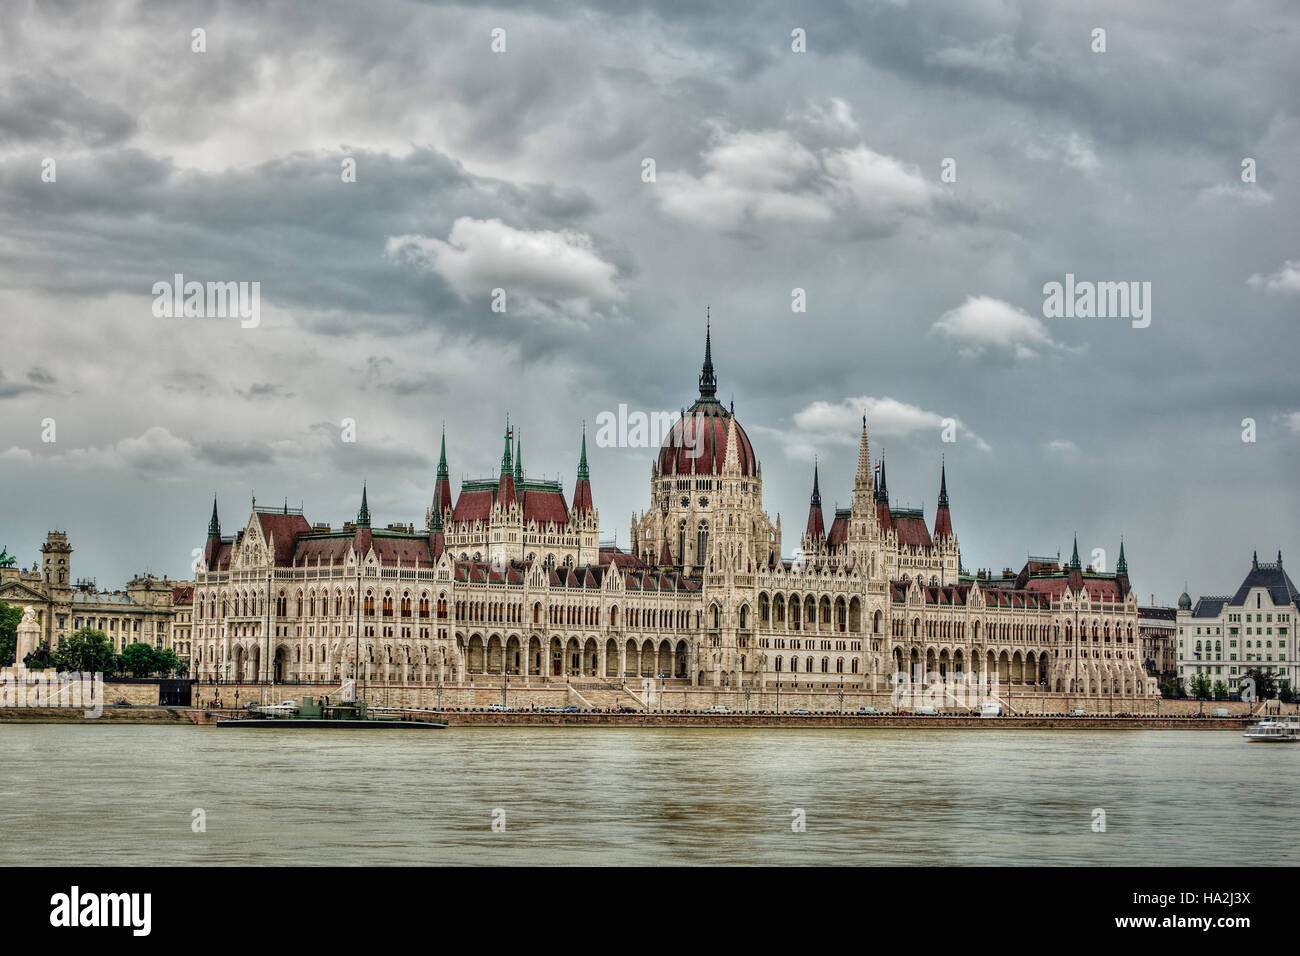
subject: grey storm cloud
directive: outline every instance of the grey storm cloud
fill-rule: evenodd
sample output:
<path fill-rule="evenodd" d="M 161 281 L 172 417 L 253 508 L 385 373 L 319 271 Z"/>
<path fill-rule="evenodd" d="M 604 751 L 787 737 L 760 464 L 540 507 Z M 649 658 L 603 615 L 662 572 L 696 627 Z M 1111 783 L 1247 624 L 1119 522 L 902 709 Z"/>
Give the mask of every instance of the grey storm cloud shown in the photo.
<path fill-rule="evenodd" d="M 1208 594 L 1229 587 L 1250 551 L 1295 550 L 1299 404 L 1293 372 L 1300 231 L 1293 161 L 1300 147 L 1293 40 L 1300 16 L 1289 3 L 1008 3 L 1003 0 L 717 5 L 652 1 L 452 3 L 139 3 L 31 6 L 0 35 L 0 312 L 6 349 L 0 387 L 0 494 L 32 505 L 3 517 L 0 544 L 33 553 L 47 527 L 67 528 L 85 570 L 108 582 L 176 555 L 172 574 L 183 575 L 215 490 L 231 523 L 250 498 L 303 500 L 313 521 L 351 518 L 363 479 L 383 520 L 422 521 L 444 422 L 453 477 L 493 471 L 509 417 L 531 473 L 572 478 L 583 424 L 619 407 L 676 411 L 694 398 L 708 306 L 719 382 L 763 460 L 765 506 L 801 527 L 815 454 L 827 505 L 848 502 L 859 416 L 867 412 L 897 500 L 932 510 L 942 458 L 966 565 L 1000 569 L 1034 550 L 1126 546 L 1138 591 L 1171 602 L 1185 580 Z M 262 326 L 152 317 L 150 288 L 177 273 L 196 281 L 260 281 Z M 1045 317 L 1042 287 L 1072 274 L 1087 281 L 1151 281 L 1152 325 Z M 627 542 L 627 516 L 646 507 L 650 449 L 594 449 L 590 463 L 605 536 Z M 207 53 L 190 52 L 190 31 L 206 29 Z M 939 440 L 942 420 L 960 422 L 954 445 Z M 508 311 L 489 311 L 494 287 L 507 290 Z M 507 53 L 488 49 L 496 27 L 507 31 Z M 1107 52 L 1091 52 L 1093 29 L 1106 29 Z M 807 53 L 790 50 L 793 28 L 806 31 Z M 43 421 L 57 421 L 58 442 L 42 443 Z M 1243 420 L 1257 422 L 1258 441 L 1242 443 Z M 1246 157 L 1258 166 L 1254 184 L 1240 178 Z M 57 161 L 57 181 L 42 180 L 44 159 Z"/>

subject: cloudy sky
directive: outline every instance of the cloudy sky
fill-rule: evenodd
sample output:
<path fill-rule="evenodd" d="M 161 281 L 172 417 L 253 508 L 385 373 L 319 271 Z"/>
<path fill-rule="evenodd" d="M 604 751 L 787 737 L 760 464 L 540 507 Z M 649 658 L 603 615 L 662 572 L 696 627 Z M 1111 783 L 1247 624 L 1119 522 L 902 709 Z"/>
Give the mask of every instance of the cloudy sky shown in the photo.
<path fill-rule="evenodd" d="M 304 504 L 309 520 L 338 524 L 354 515 L 364 479 L 376 521 L 424 523 L 444 421 L 453 479 L 495 473 L 507 414 L 520 431 L 528 473 L 573 482 L 582 424 L 618 408 L 673 411 L 694 400 L 709 306 L 720 397 L 734 404 L 764 466 L 766 506 L 794 533 L 805 522 L 814 454 L 827 507 L 849 501 L 861 414 L 887 460 L 893 502 L 933 511 L 942 457 L 966 567 L 1019 568 L 1026 555 L 1103 548 L 1111 568 L 1122 536 L 1141 598 L 1235 590 L 1253 551 L 1300 556 L 1296 483 L 1300 422 L 1296 335 L 1300 284 L 1298 11 L 1291 2 L 952 2 L 746 3 L 746 14 L 664 2 L 443 4 L 402 2 L 37 4 L 6 4 L 0 54 L 0 541 L 30 567 L 47 528 L 69 531 L 75 573 L 116 588 L 137 570 L 186 577 L 216 492 L 227 533 L 247 519 L 250 502 Z M 590 464 L 604 535 L 627 545 L 630 516 L 647 505 L 650 449 L 594 447 Z M 155 316 L 153 287 L 178 273 L 193 281 L 260 282 L 260 320 Z M 1044 284 L 1077 281 L 1151 283 L 1150 320 L 1046 317 Z"/>

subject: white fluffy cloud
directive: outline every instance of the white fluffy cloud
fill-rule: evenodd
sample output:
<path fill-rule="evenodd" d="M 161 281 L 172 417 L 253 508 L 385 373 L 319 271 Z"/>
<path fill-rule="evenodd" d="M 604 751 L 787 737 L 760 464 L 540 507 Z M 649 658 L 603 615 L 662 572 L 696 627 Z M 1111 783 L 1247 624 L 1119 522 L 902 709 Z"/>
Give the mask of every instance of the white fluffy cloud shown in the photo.
<path fill-rule="evenodd" d="M 659 198 L 665 214 L 699 226 L 730 230 L 749 225 L 775 224 L 824 226 L 833 222 L 853 230 L 884 234 L 896 228 L 907 216 L 929 213 L 938 195 L 917 169 L 864 146 L 810 148 L 785 130 L 717 132 L 712 145 L 702 155 L 705 171 L 698 177 L 686 172 L 664 172 L 659 175 Z M 854 127 L 850 111 L 833 101 L 831 106 L 803 118 L 804 124 L 834 129 L 839 135 Z"/>
<path fill-rule="evenodd" d="M 1279 270 L 1268 275 L 1262 275 L 1258 273 L 1251 275 L 1247 281 L 1249 285 L 1271 292 L 1284 293 L 1293 293 L 1300 292 L 1300 260 L 1287 260 Z"/>
<path fill-rule="evenodd" d="M 518 230 L 496 219 L 480 220 L 462 216 L 454 222 L 446 241 L 419 235 L 390 236 L 386 252 L 394 261 L 412 264 L 441 276 L 463 301 L 481 300 L 485 308 L 494 288 L 505 289 L 508 312 L 587 319 L 624 297 L 617 283 L 617 267 L 601 258 L 588 235 L 576 231 Z"/>
<path fill-rule="evenodd" d="M 956 344 L 962 356 L 979 357 L 987 354 L 1009 356 L 1019 359 L 1033 358 L 1043 352 L 1062 349 L 1061 345 L 1054 340 L 1041 320 L 1004 301 L 986 296 L 969 296 L 962 305 L 946 312 L 932 325 L 932 331 L 942 333 Z"/>
<path fill-rule="evenodd" d="M 929 434 L 938 442 L 950 418 L 958 441 L 971 441 L 982 451 L 990 450 L 989 445 L 957 417 L 927 410 L 889 397 L 860 396 L 846 398 L 838 402 L 816 401 L 792 415 L 793 427 L 788 430 L 755 428 L 778 439 L 788 458 L 805 460 L 832 447 L 856 447 L 859 442 L 862 418 L 866 415 L 869 437 L 873 439 L 906 439 Z"/>

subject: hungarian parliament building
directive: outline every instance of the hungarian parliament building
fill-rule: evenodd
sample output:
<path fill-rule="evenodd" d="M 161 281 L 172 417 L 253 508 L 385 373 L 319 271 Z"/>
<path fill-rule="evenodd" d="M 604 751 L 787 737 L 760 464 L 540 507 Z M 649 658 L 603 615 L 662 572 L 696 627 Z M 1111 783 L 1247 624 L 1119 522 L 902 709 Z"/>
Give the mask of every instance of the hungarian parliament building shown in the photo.
<path fill-rule="evenodd" d="M 791 557 L 783 557 L 783 531 L 763 509 L 761 463 L 734 412 L 719 401 L 708 334 L 697 399 L 673 425 L 652 467 L 648 510 L 633 519 L 629 550 L 603 544 L 583 437 L 574 489 L 526 476 L 519 446 L 507 428 L 498 476 L 464 482 L 453 498 L 444 437 L 424 530 L 403 524 L 373 527 L 364 488 L 356 521 L 339 528 L 309 523 L 298 510 L 253 507 L 245 525 L 230 536 L 223 535 L 214 501 L 206 544 L 195 572 L 192 637 L 196 677 L 214 681 L 339 682 L 348 679 L 422 685 L 490 682 L 529 685 L 580 680 L 638 684 L 644 679 L 739 691 L 801 690 L 888 691 L 900 674 L 919 682 L 983 679 L 1028 692 L 1146 696 L 1158 692 L 1142 666 L 1137 599 L 1130 585 L 1122 546 L 1114 574 L 1081 566 L 1076 542 L 1071 561 L 1031 557 L 1019 572 L 965 573 L 942 468 L 933 523 L 920 510 L 891 507 L 883 460 L 873 464 L 864 417 L 850 507 L 824 514 L 815 468 L 809 514 Z"/>

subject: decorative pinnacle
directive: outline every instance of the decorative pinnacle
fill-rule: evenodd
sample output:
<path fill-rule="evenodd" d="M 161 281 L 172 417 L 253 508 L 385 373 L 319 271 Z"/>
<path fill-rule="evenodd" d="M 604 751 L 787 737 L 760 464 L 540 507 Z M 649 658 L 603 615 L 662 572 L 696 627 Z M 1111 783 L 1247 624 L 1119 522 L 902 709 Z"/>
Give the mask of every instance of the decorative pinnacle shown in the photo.
<path fill-rule="evenodd" d="M 445 480 L 449 477 L 446 455 L 445 436 L 445 422 L 442 429 L 440 458 L 438 467 L 437 478 Z"/>
<path fill-rule="evenodd" d="M 815 458 L 814 473 L 814 484 L 810 501 L 810 505 L 814 507 L 821 507 L 821 500 L 819 490 L 819 484 L 818 465 Z"/>
<path fill-rule="evenodd" d="M 948 508 L 948 498 L 946 488 L 946 463 L 941 461 L 941 486 L 938 503 L 938 508 Z"/>
<path fill-rule="evenodd" d="M 220 537 L 220 527 L 217 508 L 217 498 L 215 492 L 212 513 L 208 529 L 208 534 L 209 538 Z"/>
<path fill-rule="evenodd" d="M 1116 569 L 1117 574 L 1127 574 L 1128 568 L 1125 554 L 1123 538 L 1121 536 L 1121 547 L 1117 564 Z"/>

